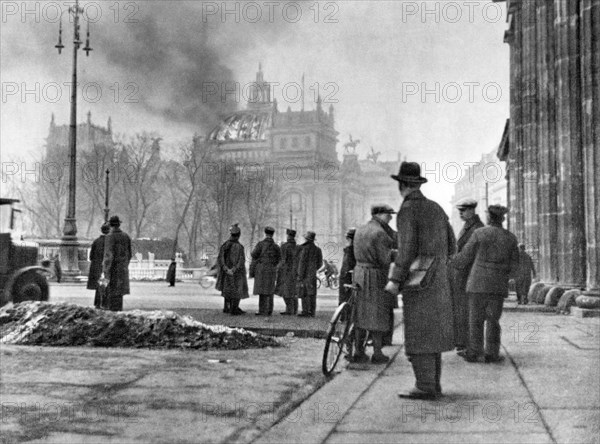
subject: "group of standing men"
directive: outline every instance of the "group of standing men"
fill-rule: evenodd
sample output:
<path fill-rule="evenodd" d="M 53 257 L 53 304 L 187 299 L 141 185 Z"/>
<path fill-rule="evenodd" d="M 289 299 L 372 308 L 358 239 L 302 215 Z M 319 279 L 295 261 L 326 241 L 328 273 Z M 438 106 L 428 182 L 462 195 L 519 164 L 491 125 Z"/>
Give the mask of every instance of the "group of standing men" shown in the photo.
<path fill-rule="evenodd" d="M 287 241 L 278 247 L 273 238 L 275 230 L 268 226 L 264 228 L 265 236 L 252 250 L 249 276 L 255 279 L 253 293 L 259 296 L 259 306 L 256 316 L 272 316 L 275 294 L 283 297 L 286 305 L 286 310 L 280 314 L 314 317 L 316 312 L 317 278 L 317 271 L 323 263 L 322 250 L 315 245 L 316 234 L 309 230 L 304 236 L 305 241 L 301 246 L 296 243 L 296 230 L 286 229 Z M 245 250 L 239 241 L 241 234 L 240 227 L 236 224 L 230 228 L 230 237 L 220 248 L 217 260 L 218 275 L 216 289 L 222 292 L 224 299 L 224 312 L 236 316 L 246 313 L 239 306 L 240 300 L 249 298 L 245 262 Z M 302 300 L 302 311 L 298 314 L 298 299 Z"/>
<path fill-rule="evenodd" d="M 114 311 L 123 311 L 123 296 L 130 293 L 129 276 L 128 266 L 132 256 L 130 236 L 120 229 L 121 222 L 118 216 L 112 216 L 109 221 L 101 226 L 101 235 L 92 243 L 90 255 L 90 267 L 88 276 L 87 289 L 95 290 L 94 307 Z"/>
<path fill-rule="evenodd" d="M 382 335 L 389 330 L 390 309 L 397 301 L 397 296 L 402 292 L 404 324 L 405 351 L 412 366 L 416 381 L 414 389 L 398 396 L 414 399 L 435 399 L 442 395 L 441 378 L 442 362 L 440 354 L 457 348 L 467 362 L 500 362 L 500 319 L 504 299 L 508 294 L 508 278 L 516 276 L 519 268 L 519 252 L 516 237 L 501 226 L 508 209 L 497 204 L 487 207 L 488 225 L 484 227 L 474 211 L 477 202 L 465 201 L 458 206 L 465 225 L 457 241 L 446 214 L 438 204 L 426 198 L 419 188 L 428 180 L 422 176 L 418 163 L 403 162 L 397 175 L 391 176 L 398 184 L 403 201 L 397 215 L 397 234 L 388 226 L 393 210 L 380 206 L 373 208 L 373 219 L 354 233 L 353 253 L 355 264 L 352 281 L 357 285 L 357 309 L 355 324 L 361 330 L 369 330 L 372 334 L 374 350 L 371 361 L 375 363 L 387 362 L 387 357 L 381 353 Z M 354 361 L 363 362 L 367 359 L 364 350 L 358 347 L 353 357 Z M 484 324 L 488 324 L 484 340 Z M 341 280 L 348 279 L 342 271 Z"/>

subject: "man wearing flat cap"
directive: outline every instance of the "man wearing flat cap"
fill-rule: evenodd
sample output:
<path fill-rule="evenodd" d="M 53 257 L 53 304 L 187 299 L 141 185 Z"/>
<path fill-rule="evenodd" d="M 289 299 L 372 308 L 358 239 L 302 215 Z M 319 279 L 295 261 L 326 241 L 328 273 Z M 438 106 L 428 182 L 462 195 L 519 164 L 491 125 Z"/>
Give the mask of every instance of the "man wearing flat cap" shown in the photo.
<path fill-rule="evenodd" d="M 374 351 L 370 361 L 375 364 L 382 364 L 389 361 L 389 357 L 382 353 L 383 336 L 388 333 L 392 323 L 393 309 L 395 296 L 385 291 L 388 271 L 392 258 L 392 252 L 395 247 L 395 242 L 393 237 L 389 235 L 385 228 L 390 222 L 395 211 L 387 205 L 374 205 L 371 210 L 372 218 L 367 224 L 357 229 L 354 238 L 354 253 L 356 260 L 356 266 L 354 270 L 353 282 L 358 286 L 355 317 L 354 321 L 357 347 L 351 361 L 356 362 L 366 362 L 368 358 L 364 349 L 364 338 L 367 331 L 371 332 Z"/>
<path fill-rule="evenodd" d="M 501 336 L 501 330 L 499 321 L 502 313 L 504 298 L 508 296 L 508 279 L 517 272 L 519 265 L 518 241 L 514 235 L 502 227 L 508 208 L 498 205 L 490 205 L 487 212 L 488 225 L 475 231 L 460 253 L 456 255 L 455 260 L 461 268 L 465 268 L 470 270 L 466 287 L 468 295 L 469 307 L 469 338 L 468 347 L 464 357 L 467 362 L 499 362 L 504 358 L 499 355 Z M 485 343 L 484 347 L 484 323 L 486 327 Z"/>
<path fill-rule="evenodd" d="M 104 246 L 104 254 L 102 267 L 106 285 L 106 292 L 108 299 L 108 309 L 112 311 L 122 311 L 123 307 L 123 296 L 130 293 L 130 286 L 128 269 L 130 260 L 132 256 L 131 243 L 130 237 L 120 229 L 121 221 L 116 215 L 109 218 L 110 233 L 106 235 Z"/>
<path fill-rule="evenodd" d="M 454 325 L 455 345 L 457 350 L 461 355 L 465 352 L 468 341 L 468 300 L 466 292 L 466 287 L 469 270 L 460 268 L 453 262 L 450 271 L 452 290 L 454 317 Z M 457 252 L 461 252 L 475 230 L 484 226 L 479 217 L 475 211 L 478 203 L 475 199 L 467 198 L 460 201 L 456 206 L 460 217 L 465 223 L 459 234 L 457 241 Z"/>
<path fill-rule="evenodd" d="M 273 297 L 275 290 L 277 267 L 281 257 L 280 247 L 273 241 L 273 235 L 275 231 L 272 227 L 268 226 L 264 228 L 265 238 L 257 244 L 251 253 L 252 262 L 251 267 L 254 271 L 254 284 L 253 295 L 259 295 L 259 308 L 256 315 L 272 316 L 274 302 Z"/>
<path fill-rule="evenodd" d="M 296 235 L 296 231 L 291 229 L 286 229 L 287 241 L 281 245 L 281 258 L 277 268 L 277 281 L 275 293 L 283 298 L 287 309 L 280 314 L 284 315 L 296 315 L 298 310 L 298 298 L 296 286 L 296 272 L 298 260 L 298 247 L 295 239 Z"/>
<path fill-rule="evenodd" d="M 305 242 L 299 247 L 299 255 L 296 279 L 299 297 L 302 301 L 302 312 L 297 316 L 310 317 L 314 317 L 316 313 L 317 279 L 317 270 L 322 267 L 323 259 L 321 249 L 315 245 L 316 234 L 308 230 L 304 236 Z"/>
<path fill-rule="evenodd" d="M 405 351 L 412 365 L 416 380 L 414 389 L 398 396 L 414 399 L 434 399 L 441 396 L 441 353 L 454 349 L 452 305 L 447 266 L 447 260 L 455 251 L 455 237 L 445 212 L 437 203 L 426 198 L 420 190 L 421 185 L 428 181 L 422 176 L 419 164 L 410 162 L 402 162 L 398 175 L 391 176 L 397 181 L 403 201 L 397 216 L 397 246 L 398 252 L 389 272 L 386 290 L 395 296 L 402 291 L 405 339 Z M 411 265 L 418 262 L 430 264 L 426 275 L 430 276 L 428 285 L 423 288 L 419 286 L 405 286 L 409 277 Z"/>
<path fill-rule="evenodd" d="M 241 230 L 236 223 L 230 227 L 230 237 L 220 248 L 217 260 L 218 275 L 217 279 L 216 290 L 221 291 L 224 298 L 224 312 L 230 313 L 233 316 L 242 315 L 246 312 L 242 310 L 239 307 L 241 299 L 249 298 L 245 262 L 245 251 L 243 245 L 240 244 L 239 239 L 241 235 Z"/>

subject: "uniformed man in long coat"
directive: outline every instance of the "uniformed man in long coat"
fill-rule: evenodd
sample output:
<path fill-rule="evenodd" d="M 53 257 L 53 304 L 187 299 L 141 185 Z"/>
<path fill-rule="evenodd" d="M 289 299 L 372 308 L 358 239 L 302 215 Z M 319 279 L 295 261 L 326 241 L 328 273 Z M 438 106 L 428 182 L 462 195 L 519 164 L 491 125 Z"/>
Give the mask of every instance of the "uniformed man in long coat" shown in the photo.
<path fill-rule="evenodd" d="M 172 259 L 167 271 L 166 278 L 167 282 L 169 282 L 169 287 L 173 287 L 175 286 L 176 276 L 176 267 L 177 265 L 174 257 Z"/>
<path fill-rule="evenodd" d="M 110 232 L 110 227 L 108 223 L 103 223 L 101 227 L 101 235 L 92 242 L 90 253 L 90 265 L 87 284 L 87 289 L 91 290 L 95 290 L 94 307 L 101 308 L 102 301 L 101 298 L 101 293 L 99 290 L 99 280 L 102 274 L 102 265 L 104 257 L 104 252 L 105 236 Z"/>
<path fill-rule="evenodd" d="M 388 225 L 395 211 L 387 205 L 374 205 L 371 211 L 372 218 L 367 224 L 357 229 L 354 238 L 354 253 L 356 260 L 356 266 L 354 270 L 353 282 L 358 285 L 359 289 L 357 293 L 354 324 L 356 329 L 356 352 L 352 358 L 353 362 L 364 362 L 368 359 L 363 347 L 365 331 L 369 331 L 372 337 L 374 352 L 371 358 L 371 362 L 377 364 L 389 362 L 389 357 L 382 353 L 383 335 L 389 332 L 395 296 L 385 291 L 389 268 L 392 258 L 392 252 L 395 247 L 394 238 L 390 236 L 384 227 Z"/>
<path fill-rule="evenodd" d="M 308 230 L 304 236 L 306 242 L 300 246 L 297 273 L 297 282 L 298 294 L 302 301 L 302 312 L 297 316 L 307 316 L 314 317 L 316 312 L 317 280 L 317 271 L 322 265 L 323 259 L 321 249 L 314 244 L 316 234 Z"/>
<path fill-rule="evenodd" d="M 469 362 L 497 362 L 503 359 L 499 353 L 501 338 L 500 319 L 503 308 L 504 298 L 508 296 L 508 282 L 510 277 L 515 275 L 519 266 L 519 260 L 518 241 L 514 235 L 501 226 L 508 208 L 498 205 L 488 206 L 488 226 L 476 230 L 462 250 L 455 259 L 462 267 L 470 269 L 467 285 L 467 289 L 469 301 L 469 343 L 464 359 Z M 486 327 L 485 349 L 484 346 L 484 323 Z"/>
<path fill-rule="evenodd" d="M 521 243 L 519 246 L 519 268 L 515 278 L 515 282 L 518 304 L 528 305 L 528 294 L 532 281 L 532 275 L 534 279 L 536 276 L 535 268 L 531 256 L 525 251 L 525 245 Z"/>
<path fill-rule="evenodd" d="M 265 238 L 257 244 L 251 253 L 251 258 L 254 263 L 252 267 L 254 270 L 254 285 L 253 294 L 259 295 L 259 308 L 256 315 L 272 316 L 274 302 L 273 297 L 275 290 L 277 267 L 281 257 L 280 247 L 274 242 L 273 237 L 275 231 L 272 227 L 268 226 L 264 228 Z"/>
<path fill-rule="evenodd" d="M 130 288 L 128 268 L 132 256 L 131 243 L 130 237 L 120 229 L 121 222 L 118 216 L 114 215 L 109 220 L 109 224 L 111 229 L 110 233 L 106 236 L 104 246 L 103 271 L 107 286 L 106 291 L 109 300 L 108 305 L 109 310 L 114 311 L 121 311 L 123 308 L 123 296 L 130 293 Z"/>
<path fill-rule="evenodd" d="M 428 180 L 421 176 L 419 163 L 402 162 L 398 175 L 391 176 L 398 181 L 400 193 L 404 199 L 397 216 L 398 251 L 394 264 L 390 269 L 389 280 L 385 290 L 396 295 L 402 290 L 405 337 L 405 351 L 412 365 L 416 380 L 415 388 L 407 393 L 399 393 L 399 396 L 417 399 L 434 399 L 441 395 L 441 353 L 454 349 L 452 303 L 446 261 L 455 252 L 455 237 L 444 210 L 436 203 L 426 198 L 420 190 L 421 185 Z M 409 276 L 410 265 L 418 258 L 433 258 L 431 281 L 425 289 L 418 290 L 403 288 Z"/>
<path fill-rule="evenodd" d="M 246 313 L 238 307 L 241 299 L 249 298 L 245 262 L 245 252 L 244 248 L 239 241 L 241 231 L 236 223 L 230 229 L 230 237 L 220 248 L 217 260 L 218 272 L 217 282 L 215 288 L 219 291 L 221 291 L 224 298 L 225 310 L 233 316 L 241 315 Z"/>
<path fill-rule="evenodd" d="M 296 284 L 296 275 L 298 259 L 298 247 L 295 239 L 296 231 L 291 229 L 286 229 L 287 241 L 281 245 L 281 258 L 277 268 L 277 281 L 275 293 L 283 298 L 286 305 L 286 310 L 280 314 L 284 315 L 296 315 L 298 310 L 298 298 Z"/>
<path fill-rule="evenodd" d="M 466 286 L 469 270 L 462 268 L 458 268 L 457 263 L 452 263 L 450 271 L 452 290 L 454 317 L 454 325 L 455 345 L 458 352 L 462 355 L 466 349 L 468 341 L 468 298 L 466 292 Z M 465 223 L 459 234 L 457 241 L 457 253 L 462 250 L 475 230 L 484 226 L 479 217 L 475 211 L 478 203 L 475 199 L 467 198 L 460 201 L 456 206 L 459 212 L 459 216 Z"/>

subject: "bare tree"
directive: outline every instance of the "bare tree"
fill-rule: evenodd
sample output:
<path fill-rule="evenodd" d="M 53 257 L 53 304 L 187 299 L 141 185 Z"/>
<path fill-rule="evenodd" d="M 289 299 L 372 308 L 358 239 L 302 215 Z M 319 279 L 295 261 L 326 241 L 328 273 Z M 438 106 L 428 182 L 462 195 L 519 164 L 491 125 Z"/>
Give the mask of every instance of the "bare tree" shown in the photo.
<path fill-rule="evenodd" d="M 119 182 L 119 200 L 118 204 L 123 212 L 124 210 L 128 217 L 127 223 L 130 231 L 135 238 L 141 237 L 150 208 L 158 201 L 158 179 L 162 164 L 160 157 L 160 137 L 154 133 L 143 132 L 132 137 L 127 140 L 118 142 L 118 162 L 120 169 L 124 176 Z"/>
<path fill-rule="evenodd" d="M 250 245 L 254 245 L 254 239 L 260 226 L 266 225 L 274 213 L 274 204 L 277 200 L 279 192 L 279 188 L 270 169 L 261 167 L 257 164 L 255 168 L 244 168 L 245 177 L 243 177 L 242 198 L 250 229 Z"/>

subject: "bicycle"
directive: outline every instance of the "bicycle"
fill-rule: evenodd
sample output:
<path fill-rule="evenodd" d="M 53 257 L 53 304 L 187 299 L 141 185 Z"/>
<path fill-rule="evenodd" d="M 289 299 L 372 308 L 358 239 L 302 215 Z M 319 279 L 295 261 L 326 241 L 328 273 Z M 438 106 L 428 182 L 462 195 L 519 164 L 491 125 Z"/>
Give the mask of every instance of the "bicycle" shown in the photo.
<path fill-rule="evenodd" d="M 349 360 L 352 356 L 355 345 L 354 330 L 355 301 L 357 292 L 360 287 L 358 284 L 344 284 L 344 287 L 353 290 L 347 302 L 344 302 L 337 308 L 332 317 L 328 328 L 326 341 L 322 359 L 322 370 L 325 376 L 330 376 L 334 370 L 341 356 L 344 352 Z M 369 340 L 369 333 L 367 332 L 364 339 L 364 345 L 366 346 Z"/>
<path fill-rule="evenodd" d="M 318 290 L 321 286 L 323 282 L 325 282 L 325 286 L 334 290 L 337 290 L 339 287 L 339 279 L 337 274 L 332 275 L 327 279 L 325 274 L 322 271 L 317 277 L 317 288 Z"/>

